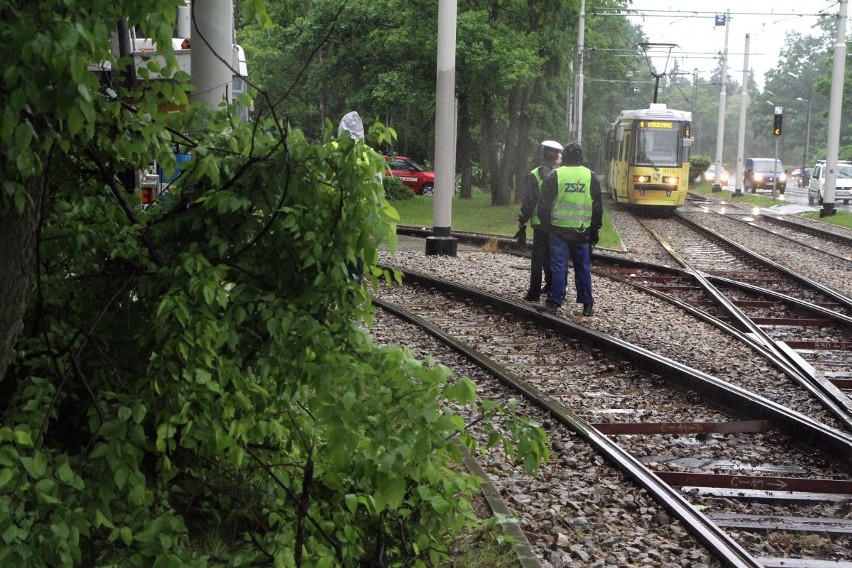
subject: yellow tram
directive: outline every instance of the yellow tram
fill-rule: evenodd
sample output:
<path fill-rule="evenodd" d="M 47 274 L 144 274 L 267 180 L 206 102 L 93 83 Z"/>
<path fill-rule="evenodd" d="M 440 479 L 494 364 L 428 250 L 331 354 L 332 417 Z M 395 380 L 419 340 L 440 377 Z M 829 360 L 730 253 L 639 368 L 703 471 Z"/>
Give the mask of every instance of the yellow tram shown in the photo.
<path fill-rule="evenodd" d="M 689 178 L 689 151 L 692 143 L 691 134 L 691 112 L 669 109 L 663 104 L 652 103 L 648 109 L 623 110 L 607 132 L 604 173 L 605 185 L 610 190 L 615 201 L 636 206 L 674 209 L 682 205 L 687 197 Z"/>

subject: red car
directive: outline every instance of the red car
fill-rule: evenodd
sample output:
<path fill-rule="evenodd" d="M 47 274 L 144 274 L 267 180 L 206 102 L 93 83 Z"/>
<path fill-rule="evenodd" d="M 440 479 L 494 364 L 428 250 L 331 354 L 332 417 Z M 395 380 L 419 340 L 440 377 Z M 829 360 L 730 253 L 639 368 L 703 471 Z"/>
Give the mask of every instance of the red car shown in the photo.
<path fill-rule="evenodd" d="M 435 175 L 433 171 L 427 171 L 425 167 L 405 156 L 393 155 L 395 156 L 384 156 L 388 166 L 388 170 L 384 175 L 393 175 L 414 191 L 417 195 L 434 195 L 434 183 Z"/>

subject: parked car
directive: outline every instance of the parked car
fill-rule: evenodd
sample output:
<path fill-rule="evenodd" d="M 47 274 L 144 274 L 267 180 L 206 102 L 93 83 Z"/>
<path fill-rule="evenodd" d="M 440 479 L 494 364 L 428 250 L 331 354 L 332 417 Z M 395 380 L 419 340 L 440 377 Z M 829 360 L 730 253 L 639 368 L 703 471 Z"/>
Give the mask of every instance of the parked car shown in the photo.
<path fill-rule="evenodd" d="M 808 188 L 813 171 L 813 168 L 803 168 L 802 173 L 798 181 L 798 187 Z"/>
<path fill-rule="evenodd" d="M 715 164 L 711 164 L 707 169 L 704 174 L 704 181 L 711 183 L 715 183 L 716 168 Z M 728 185 L 729 175 L 727 171 L 723 166 L 720 170 L 720 181 L 721 185 L 726 186 Z"/>
<path fill-rule="evenodd" d="M 754 193 L 759 189 L 773 189 L 773 185 L 782 195 L 786 189 L 787 177 L 782 162 L 773 158 L 748 158 L 745 163 L 744 172 L 744 188 Z"/>
<path fill-rule="evenodd" d="M 842 200 L 844 204 L 848 204 L 852 196 L 852 162 L 846 161 L 838 161 L 834 197 L 836 202 Z M 810 205 L 814 205 L 815 201 L 822 205 L 824 198 L 824 186 L 827 168 L 824 160 L 819 160 L 813 168 L 813 173 L 810 179 L 808 193 L 808 201 Z"/>
<path fill-rule="evenodd" d="M 399 155 L 387 156 L 384 157 L 388 165 L 385 175 L 393 175 L 414 191 L 417 195 L 434 195 L 434 189 L 435 175 L 433 171 L 429 171 L 423 166 L 408 157 Z"/>

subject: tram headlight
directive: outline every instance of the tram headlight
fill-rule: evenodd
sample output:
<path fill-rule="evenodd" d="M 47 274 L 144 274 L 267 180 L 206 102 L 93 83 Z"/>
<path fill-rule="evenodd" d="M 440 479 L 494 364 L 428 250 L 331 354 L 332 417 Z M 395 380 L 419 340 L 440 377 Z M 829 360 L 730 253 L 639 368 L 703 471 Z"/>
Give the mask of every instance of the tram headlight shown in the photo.
<path fill-rule="evenodd" d="M 663 178 L 663 182 L 668 185 L 678 185 L 679 183 L 679 178 L 674 176 L 667 176 Z"/>
<path fill-rule="evenodd" d="M 645 184 L 650 183 L 650 176 L 644 175 L 638 175 L 633 177 L 633 180 L 634 184 Z"/>

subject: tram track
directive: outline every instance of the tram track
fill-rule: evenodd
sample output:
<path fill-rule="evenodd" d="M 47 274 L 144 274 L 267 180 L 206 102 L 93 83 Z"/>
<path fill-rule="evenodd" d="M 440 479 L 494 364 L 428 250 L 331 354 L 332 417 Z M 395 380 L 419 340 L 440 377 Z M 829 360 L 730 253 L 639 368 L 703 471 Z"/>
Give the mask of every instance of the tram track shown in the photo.
<path fill-rule="evenodd" d="M 755 559 L 708 515 L 696 514 L 696 508 L 717 507 L 731 498 L 711 496 L 713 491 L 771 486 L 775 484 L 819 486 L 824 481 L 827 492 L 819 493 L 820 512 L 831 508 L 824 503 L 845 503 L 849 496 L 848 475 L 833 480 L 831 476 L 848 469 L 852 452 L 852 438 L 768 400 L 627 343 L 558 318 L 539 314 L 522 305 L 479 290 L 438 281 L 407 270 L 404 291 L 384 291 L 376 302 L 413 321 L 423 321 L 433 335 L 443 334 L 454 347 L 463 350 L 481 366 L 541 406 L 558 421 L 600 447 L 610 462 L 621 463 L 626 475 L 650 491 L 659 491 L 663 506 L 690 524 L 692 533 L 719 554 L 724 566 L 774 566 L 778 558 Z M 765 443 L 789 436 L 837 459 L 818 466 L 813 454 L 802 454 L 798 466 L 778 465 L 776 469 L 796 473 L 787 477 L 766 475 L 771 468 L 742 463 L 736 449 L 741 444 Z M 779 535 L 760 520 L 743 515 L 739 505 L 726 508 L 727 531 Z M 820 537 L 813 527 L 844 526 L 841 517 L 833 520 L 785 503 L 781 508 L 815 519 L 796 528 L 811 538 L 847 539 L 849 535 Z M 687 482 L 701 479 L 700 489 L 687 494 L 672 488 L 697 484 Z M 620 458 L 618 448 L 605 449 L 614 440 L 630 442 Z M 680 401 L 674 408 L 666 404 L 648 405 L 649 398 L 659 401 Z M 704 456 L 682 454 L 703 449 L 709 453 Z M 663 449 L 658 444 L 662 437 L 672 444 Z M 666 481 L 668 489 L 653 486 L 661 480 Z M 824 544 L 826 551 L 836 545 Z"/>
<path fill-rule="evenodd" d="M 748 215 L 742 216 L 728 215 L 727 218 L 734 219 L 750 226 L 786 240 L 791 243 L 807 247 L 822 254 L 835 258 L 840 261 L 852 262 L 852 236 L 826 230 L 799 222 L 767 214 L 755 216 Z"/>
<path fill-rule="evenodd" d="M 642 224 L 687 272 L 667 281 L 666 292 L 687 295 L 690 305 L 712 311 L 712 316 L 720 318 L 742 334 L 744 342 L 757 341 L 765 355 L 797 382 L 816 396 L 847 428 L 852 431 L 852 402 L 846 389 L 852 385 L 852 319 L 847 315 L 852 305 L 848 298 L 755 254 L 706 228 L 680 219 L 662 221 L 640 220 Z M 717 268 L 721 263 L 726 267 L 721 270 Z M 634 274 L 631 280 L 642 279 Z M 704 298 L 696 298 L 700 291 Z"/>
<path fill-rule="evenodd" d="M 792 385 L 766 383 L 765 393 L 810 416 L 819 417 L 802 397 L 814 399 L 839 422 L 837 426 L 852 432 L 852 410 L 849 397 L 844 391 L 849 385 L 850 349 L 849 338 L 850 319 L 827 308 L 771 290 L 693 269 L 675 268 L 631 260 L 623 257 L 616 251 L 608 250 L 602 253 L 595 251 L 593 270 L 594 274 L 626 283 L 668 302 L 697 318 L 709 323 L 747 345 L 759 355 L 769 361 L 802 390 L 801 395 L 791 392 Z M 461 240 L 512 254 L 523 254 L 525 250 L 513 241 L 493 236 L 462 233 L 457 236 Z M 763 282 L 787 277 L 761 265 L 747 256 L 744 261 L 734 257 L 729 262 L 743 264 L 746 274 L 753 274 L 757 269 L 766 270 Z M 711 267 L 719 247 L 702 236 L 699 248 L 706 252 Z M 426 230 L 403 229 L 404 234 L 423 236 Z M 667 250 L 682 265 L 686 262 L 666 243 Z M 802 286 L 799 281 L 782 281 L 786 287 Z M 821 418 L 825 422 L 835 426 L 834 421 Z"/>

